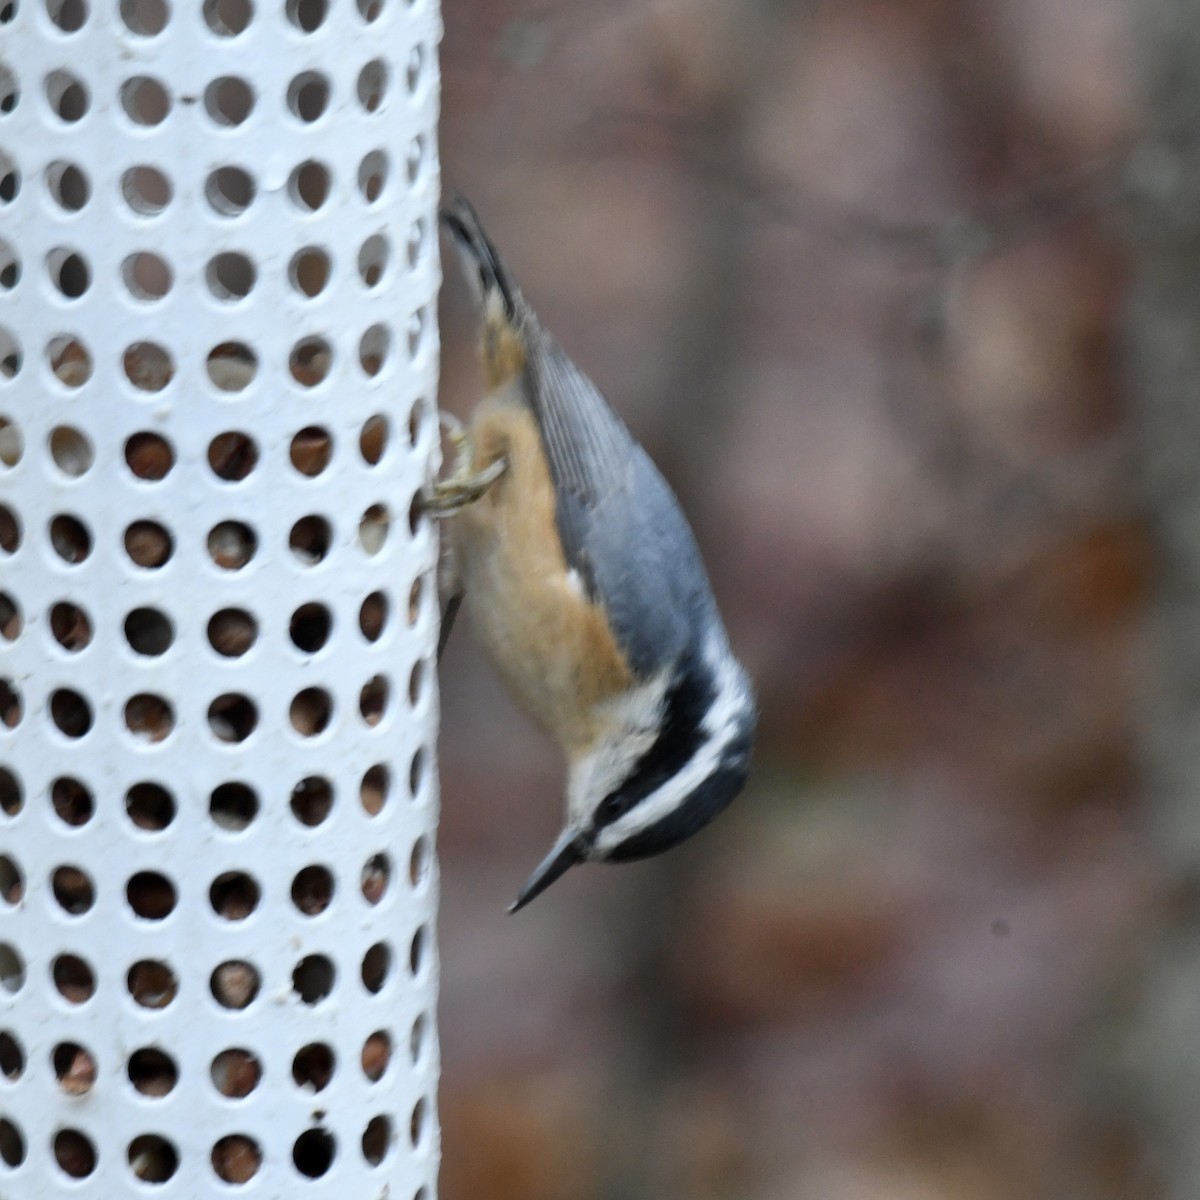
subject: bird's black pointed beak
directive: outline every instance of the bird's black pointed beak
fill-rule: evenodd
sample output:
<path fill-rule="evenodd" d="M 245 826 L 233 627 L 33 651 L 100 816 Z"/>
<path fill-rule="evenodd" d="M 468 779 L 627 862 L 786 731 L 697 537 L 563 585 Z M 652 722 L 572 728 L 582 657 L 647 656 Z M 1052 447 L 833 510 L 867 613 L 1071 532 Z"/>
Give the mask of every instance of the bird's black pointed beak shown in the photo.
<path fill-rule="evenodd" d="M 566 830 L 550 852 L 532 874 L 509 909 L 509 913 L 515 913 L 529 903 L 573 866 L 586 860 L 581 837 L 575 831 Z"/>

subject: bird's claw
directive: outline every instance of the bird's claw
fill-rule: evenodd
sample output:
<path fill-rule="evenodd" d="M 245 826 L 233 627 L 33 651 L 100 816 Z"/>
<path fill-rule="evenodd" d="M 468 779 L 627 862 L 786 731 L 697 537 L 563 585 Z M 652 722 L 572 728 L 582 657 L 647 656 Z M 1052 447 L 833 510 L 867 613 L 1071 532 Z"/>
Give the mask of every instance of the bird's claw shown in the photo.
<path fill-rule="evenodd" d="M 439 411 L 439 420 L 455 451 L 454 468 L 448 476 L 429 485 L 422 493 L 422 506 L 425 512 L 435 517 L 446 517 L 479 500 L 505 471 L 508 461 L 501 457 L 477 472 L 470 468 L 474 458 L 474 445 L 470 432 L 464 424 L 451 414 Z"/>

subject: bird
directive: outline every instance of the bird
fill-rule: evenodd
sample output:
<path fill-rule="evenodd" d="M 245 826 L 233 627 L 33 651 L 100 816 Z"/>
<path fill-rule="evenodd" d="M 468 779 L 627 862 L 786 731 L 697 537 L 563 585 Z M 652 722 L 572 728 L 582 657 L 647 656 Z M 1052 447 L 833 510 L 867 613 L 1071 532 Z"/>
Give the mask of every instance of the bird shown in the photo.
<path fill-rule="evenodd" d="M 619 863 L 661 853 L 708 825 L 741 791 L 747 778 L 757 717 L 753 686 L 733 652 L 692 531 L 674 494 L 648 455 L 595 387 L 541 324 L 465 197 L 454 195 L 438 212 L 479 306 L 486 392 L 466 425 L 444 415 L 459 463 L 424 492 L 425 510 L 445 522 L 450 581 L 439 654 L 462 601 L 491 661 L 521 707 L 556 740 L 567 764 L 563 824 L 557 841 L 520 890 L 509 911 L 520 910 L 575 865 L 587 862 Z"/>

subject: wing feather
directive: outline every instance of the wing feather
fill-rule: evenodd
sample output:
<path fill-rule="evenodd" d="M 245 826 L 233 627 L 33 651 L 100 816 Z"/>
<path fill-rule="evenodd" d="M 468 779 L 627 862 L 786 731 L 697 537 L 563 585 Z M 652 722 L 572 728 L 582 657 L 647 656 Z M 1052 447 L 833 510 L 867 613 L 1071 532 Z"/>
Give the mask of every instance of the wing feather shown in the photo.
<path fill-rule="evenodd" d="M 477 214 L 463 197 L 454 197 L 441 214 L 469 266 L 468 275 L 502 349 L 507 337 L 519 339 L 525 386 L 522 391 L 536 418 L 555 490 L 557 526 L 567 564 L 578 573 L 590 598 L 604 607 L 614 635 L 636 673 L 647 677 L 695 647 L 694 630 L 720 627 L 703 566 L 690 529 L 669 486 L 600 393 L 541 326 L 482 227 Z"/>
<path fill-rule="evenodd" d="M 636 673 L 646 676 L 686 651 L 699 618 L 712 604 L 706 575 L 690 529 L 671 490 L 652 462 L 590 381 L 543 330 L 529 331 L 528 394 L 539 426 L 555 488 L 557 525 L 568 564 L 578 572 L 590 597 L 603 605 L 615 635 Z"/>

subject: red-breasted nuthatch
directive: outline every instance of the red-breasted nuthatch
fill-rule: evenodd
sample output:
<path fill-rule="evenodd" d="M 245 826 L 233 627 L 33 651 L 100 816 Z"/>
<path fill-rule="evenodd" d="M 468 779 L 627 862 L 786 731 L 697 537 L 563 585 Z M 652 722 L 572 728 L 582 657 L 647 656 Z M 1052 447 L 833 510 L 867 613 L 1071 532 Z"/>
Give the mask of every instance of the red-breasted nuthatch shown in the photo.
<path fill-rule="evenodd" d="M 456 439 L 465 460 L 461 469 L 429 490 L 426 508 L 448 521 L 449 549 L 457 579 L 443 634 L 463 594 L 490 657 L 523 707 L 556 738 L 567 759 L 566 814 L 562 835 L 521 891 L 510 911 L 517 911 L 578 862 L 631 860 L 664 851 L 703 827 L 731 802 L 745 782 L 756 717 L 750 682 L 731 651 L 693 535 L 668 484 L 599 393 L 543 328 L 515 285 L 467 201 L 457 197 L 441 213 L 482 307 L 482 352 L 488 391 Z"/>

